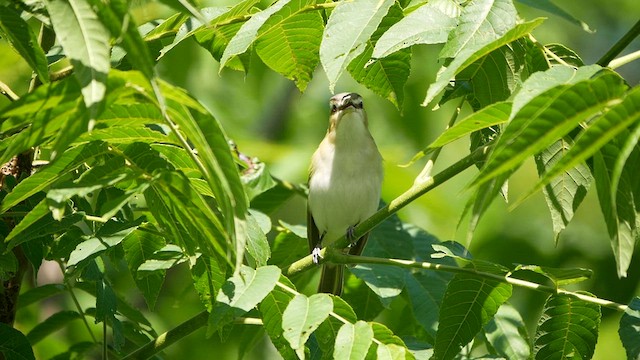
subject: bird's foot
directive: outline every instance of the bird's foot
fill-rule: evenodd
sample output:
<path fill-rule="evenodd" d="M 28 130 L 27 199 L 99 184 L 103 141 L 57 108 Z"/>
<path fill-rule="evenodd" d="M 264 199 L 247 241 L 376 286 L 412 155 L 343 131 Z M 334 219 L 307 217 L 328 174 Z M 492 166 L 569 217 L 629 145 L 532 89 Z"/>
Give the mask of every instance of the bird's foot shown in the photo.
<path fill-rule="evenodd" d="M 356 237 L 355 236 L 355 227 L 356 226 L 353 225 L 349 226 L 346 232 L 346 238 L 350 243 L 352 245 L 356 243 L 357 241 Z"/>
<path fill-rule="evenodd" d="M 315 264 L 319 264 L 319 260 L 323 257 L 320 254 L 321 248 L 319 247 L 315 247 L 312 251 L 311 256 L 312 254 L 312 262 Z"/>

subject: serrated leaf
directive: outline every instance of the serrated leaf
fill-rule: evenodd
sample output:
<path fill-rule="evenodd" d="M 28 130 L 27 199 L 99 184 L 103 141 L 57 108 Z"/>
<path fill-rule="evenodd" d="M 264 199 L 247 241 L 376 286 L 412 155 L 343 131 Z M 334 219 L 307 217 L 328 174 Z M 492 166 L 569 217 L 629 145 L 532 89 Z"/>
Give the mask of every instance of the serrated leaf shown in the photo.
<path fill-rule="evenodd" d="M 369 323 L 373 330 L 375 340 L 374 345 L 376 348 L 375 359 L 403 360 L 408 359 L 413 359 L 413 356 L 409 353 L 408 349 L 403 341 L 384 325 L 376 322 Z M 366 357 L 369 358 L 373 355 L 371 349 Z"/>
<path fill-rule="evenodd" d="M 278 184 L 270 174 L 265 164 L 261 162 L 255 164 L 249 169 L 243 172 L 241 176 L 241 180 L 244 186 L 246 194 L 250 201 L 259 195 L 274 187 Z"/>
<path fill-rule="evenodd" d="M 234 36 L 229 42 L 224 51 L 220 60 L 220 71 L 224 68 L 229 59 L 237 55 L 244 53 L 255 40 L 259 30 L 270 17 L 291 1 L 292 0 L 279 0 L 267 8 L 266 9 L 252 15 L 250 19 L 245 22 Z"/>
<path fill-rule="evenodd" d="M 497 353 L 507 359 L 529 359 L 531 352 L 525 324 L 521 316 L 515 308 L 509 304 L 502 304 L 495 315 L 484 328 L 484 332 L 487 339 Z"/>
<path fill-rule="evenodd" d="M 289 303 L 284 312 L 282 320 L 282 325 L 284 330 L 283 334 L 284 338 L 288 341 L 292 349 L 294 349 L 299 357 L 304 359 L 304 344 L 308 341 L 309 337 L 328 316 L 333 309 L 333 303 L 330 296 L 326 294 L 315 294 L 309 297 L 298 293 Z"/>
<path fill-rule="evenodd" d="M 499 38 L 488 43 L 479 48 L 473 47 L 463 49 L 444 70 L 438 73 L 436 81 L 430 85 L 425 99 L 422 105 L 426 106 L 433 101 L 438 94 L 448 85 L 450 81 L 454 79 L 457 74 L 478 60 L 495 50 L 527 35 L 535 28 L 543 22 L 543 19 L 535 19 L 535 20 L 517 25 Z"/>
<path fill-rule="evenodd" d="M 281 274 L 280 269 L 274 266 L 266 266 L 255 269 L 246 266 L 242 266 L 237 274 L 227 280 L 218 293 L 214 306 L 210 314 L 208 322 L 207 336 L 211 336 L 214 331 L 218 330 L 235 318 L 242 315 L 253 308 L 269 294 L 274 288 Z"/>
<path fill-rule="evenodd" d="M 488 323 L 498 310 L 500 306 L 511 296 L 512 286 L 507 283 L 475 277 L 465 274 L 458 274 L 452 279 L 447 288 L 442 304 L 434 349 L 433 359 L 453 359 L 459 352 L 461 348 L 471 341 L 478 332 Z M 484 271 L 492 270 L 478 263 L 473 266 L 480 266 L 479 270 Z"/>
<path fill-rule="evenodd" d="M 60 155 L 57 159 L 34 174 L 22 181 L 4 198 L 0 209 L 0 213 L 4 213 L 9 209 L 38 192 L 44 190 L 64 176 L 85 162 L 108 151 L 105 143 L 95 142 L 73 148 Z"/>
<path fill-rule="evenodd" d="M 123 239 L 136 229 L 137 229 L 140 224 L 140 220 L 130 223 L 115 224 L 116 227 L 112 233 L 108 228 L 109 223 L 105 224 L 96 234 L 96 235 L 79 244 L 74 251 L 72 251 L 67 262 L 67 266 L 82 266 L 81 263 L 85 263 L 91 260 L 103 252 L 121 243 Z M 116 222 L 113 220 L 112 224 Z"/>
<path fill-rule="evenodd" d="M 271 255 L 269 244 L 266 235 L 261 228 L 255 216 L 251 215 L 246 217 L 247 227 L 247 231 L 246 248 L 247 252 L 253 259 L 256 263 L 257 266 L 265 266 Z"/>
<path fill-rule="evenodd" d="M 430 1 L 415 10 L 393 25 L 381 36 L 376 43 L 371 57 L 375 59 L 385 57 L 402 49 L 418 44 L 435 44 L 445 42 L 449 33 L 456 25 L 456 19 L 444 13 L 440 9 L 440 5 L 433 1 Z"/>
<path fill-rule="evenodd" d="M 265 330 L 274 345 L 278 351 L 285 359 L 292 358 L 296 356 L 283 335 L 283 329 L 282 324 L 284 312 L 289 303 L 294 297 L 294 295 L 276 286 L 263 300 L 259 305 L 259 309 L 261 314 Z M 288 287 L 295 288 L 289 282 Z"/>
<path fill-rule="evenodd" d="M 161 269 L 150 273 L 146 273 L 145 276 L 140 276 L 138 272 L 141 265 L 153 258 L 153 255 L 165 245 L 164 239 L 142 228 L 139 228 L 127 235 L 122 241 L 125 259 L 130 272 L 138 288 L 142 293 L 149 308 L 153 311 L 165 277 L 165 271 Z"/>
<path fill-rule="evenodd" d="M 319 11 L 303 11 L 308 3 L 313 3 L 313 1 L 295 0 L 285 6 L 265 22 L 264 26 L 260 31 L 255 44 L 256 52 L 266 65 L 289 79 L 293 80 L 300 91 L 304 91 L 312 76 L 320 60 L 318 53 L 320 47 L 324 22 Z"/>
<path fill-rule="evenodd" d="M 546 202 L 550 211 L 556 243 L 558 242 L 560 232 L 562 231 L 571 220 L 575 212 L 585 196 L 591 182 L 592 177 L 588 167 L 583 163 L 579 163 L 550 180 L 548 184 L 544 186 L 543 190 Z M 536 163 L 539 175 L 542 176 L 547 172 L 569 152 L 571 147 L 568 140 L 560 139 L 539 154 L 535 155 L 534 159 Z"/>
<path fill-rule="evenodd" d="M 0 351 L 6 360 L 28 360 L 35 359 L 31 344 L 25 335 L 19 331 L 8 325 L 0 322 Z"/>
<path fill-rule="evenodd" d="M 442 58 L 452 58 L 456 57 L 464 51 L 466 52 L 470 49 L 475 50 L 501 37 L 516 26 L 517 14 L 516 10 L 511 0 L 474 0 L 467 4 L 463 9 L 458 19 L 458 23 L 454 30 L 449 33 L 448 40 L 446 44 L 441 51 L 439 56 Z"/>
<path fill-rule="evenodd" d="M 624 93 L 625 86 L 618 74 L 606 73 L 594 79 L 582 81 L 572 85 L 563 85 L 557 86 L 535 97 L 518 111 L 501 134 L 480 173 L 473 182 L 475 186 L 480 185 L 498 175 L 517 169 L 526 158 L 543 150 L 558 139 L 566 135 L 582 122 L 597 114 L 608 107 L 618 102 L 618 98 Z"/>
<path fill-rule="evenodd" d="M 324 359 L 330 358 L 334 355 L 334 351 L 336 343 L 336 339 L 339 331 L 344 324 L 344 320 L 350 323 L 355 323 L 358 319 L 351 305 L 341 298 L 340 297 L 332 296 L 331 298 L 333 302 L 333 309 L 332 313 L 337 315 L 343 319 L 339 319 L 335 316 L 331 316 L 324 321 L 317 329 L 314 334 L 314 335 Z"/>
<path fill-rule="evenodd" d="M 374 2 L 367 0 L 357 0 L 349 2 L 341 2 L 332 12 L 327 22 L 320 47 L 320 60 L 329 80 L 329 87 L 332 92 L 339 78 L 351 61 L 365 50 L 366 43 L 374 32 L 394 2 L 393 0 L 382 0 L 378 2 Z"/>
<path fill-rule="evenodd" d="M 100 107 L 105 96 L 107 75 L 110 68 L 109 56 L 110 48 L 109 44 L 110 34 L 91 7 L 85 0 L 46 0 L 45 2 L 53 25 L 56 31 L 57 37 L 74 67 L 74 75 L 80 84 L 85 104 L 90 117 L 89 129 L 93 127 L 93 122 L 100 112 Z"/>
<path fill-rule="evenodd" d="M 157 58 L 156 61 L 160 60 L 165 55 L 183 41 L 205 30 L 206 25 L 216 25 L 218 21 L 216 20 L 223 20 L 223 15 L 233 11 L 223 7 L 211 7 L 202 9 L 203 14 L 206 24 L 195 18 L 187 18 L 181 22 L 176 33 L 172 43 L 165 46 L 161 49 Z M 167 24 L 170 25 L 177 26 L 177 24 Z M 177 22 L 180 19 L 176 19 Z"/>
<path fill-rule="evenodd" d="M 334 359 L 364 359 L 373 340 L 373 331 L 369 323 L 362 321 L 357 321 L 355 324 L 347 323 L 342 326 L 338 332 L 335 345 L 333 356 Z"/>
<path fill-rule="evenodd" d="M 628 359 L 640 359 L 640 297 L 634 297 L 628 306 L 621 318 L 618 332 L 621 341 L 625 349 Z"/>
<path fill-rule="evenodd" d="M 30 28 L 27 22 L 21 18 L 18 12 L 9 7 L 0 6 L 0 32 L 5 36 L 3 36 L 18 53 L 22 56 L 35 72 L 38 76 L 42 83 L 49 83 L 48 63 L 43 50 L 39 45 L 37 37 Z"/>
<path fill-rule="evenodd" d="M 590 359 L 593 355 L 597 340 L 601 314 L 600 306 L 566 294 L 554 294 L 547 299 L 542 316 L 538 324 L 534 346 L 535 350 L 535 359 L 544 359 L 548 360 L 574 358 Z"/>
<path fill-rule="evenodd" d="M 62 328 L 72 321 L 83 318 L 80 314 L 74 311 L 61 311 L 53 314 L 43 321 L 39 323 L 27 334 L 27 338 L 32 345 L 36 344 L 40 341 L 54 332 Z"/>
<path fill-rule="evenodd" d="M 429 337 L 425 339 L 432 344 L 435 342 L 436 334 L 440 312 L 440 309 L 447 285 L 448 279 L 430 272 L 422 272 L 413 274 L 407 274 L 406 285 L 407 293 L 416 322 L 423 328 Z"/>
<path fill-rule="evenodd" d="M 382 20 L 376 31 L 372 35 L 366 45 L 364 52 L 355 58 L 347 67 L 347 69 L 354 79 L 373 91 L 380 96 L 389 100 L 399 109 L 401 109 L 404 101 L 404 86 L 409 76 L 410 70 L 411 51 L 408 49 L 401 50 L 382 59 L 370 60 L 374 47 L 381 35 L 387 31 L 391 26 L 400 20 L 403 16 L 402 10 L 398 4 L 390 7 L 386 15 Z"/>

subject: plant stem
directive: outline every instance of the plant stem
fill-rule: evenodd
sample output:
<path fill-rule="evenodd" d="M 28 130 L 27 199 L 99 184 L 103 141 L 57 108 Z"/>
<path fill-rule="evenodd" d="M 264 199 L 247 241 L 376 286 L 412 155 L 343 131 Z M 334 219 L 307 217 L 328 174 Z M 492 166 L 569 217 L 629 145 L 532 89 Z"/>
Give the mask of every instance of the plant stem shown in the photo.
<path fill-rule="evenodd" d="M 634 52 L 621 57 L 617 58 L 613 60 L 609 63 L 609 67 L 612 69 L 616 69 L 633 61 L 640 59 L 640 50 Z"/>
<path fill-rule="evenodd" d="M 0 94 L 4 95 L 6 97 L 11 101 L 15 101 L 19 100 L 19 96 L 6 84 L 4 82 L 0 81 Z"/>
<path fill-rule="evenodd" d="M 416 199 L 472 166 L 476 163 L 485 159 L 485 158 L 491 146 L 487 145 L 476 150 L 472 153 L 452 165 L 434 176 L 425 178 L 420 181 L 415 182 L 412 187 L 396 198 L 369 218 L 358 225 L 354 230 L 354 238 L 358 238 L 370 231 L 389 217 Z M 283 274 L 289 277 L 316 266 L 312 258 L 311 254 L 291 264 L 288 268 L 283 269 Z M 344 235 L 332 244 L 334 248 L 344 248 L 348 246 L 349 242 Z M 329 255 L 324 247 L 320 252 L 320 258 Z"/>
<path fill-rule="evenodd" d="M 345 254 L 341 252 L 336 252 L 332 254 L 332 260 L 344 264 L 368 264 L 389 265 L 406 268 L 423 269 L 453 273 L 461 273 L 474 276 L 508 283 L 515 286 L 550 294 L 563 294 L 575 297 L 581 300 L 615 310 L 624 312 L 627 308 L 626 305 L 584 294 L 570 291 L 515 278 L 508 275 L 503 275 L 479 271 L 473 268 L 469 268 L 425 262 L 420 262 L 411 260 L 380 258 L 375 257 L 359 256 Z"/>
<path fill-rule="evenodd" d="M 597 62 L 598 65 L 605 67 L 609 65 L 611 61 L 617 57 L 634 39 L 640 35 L 640 20 L 637 21 L 633 27 L 604 54 Z"/>

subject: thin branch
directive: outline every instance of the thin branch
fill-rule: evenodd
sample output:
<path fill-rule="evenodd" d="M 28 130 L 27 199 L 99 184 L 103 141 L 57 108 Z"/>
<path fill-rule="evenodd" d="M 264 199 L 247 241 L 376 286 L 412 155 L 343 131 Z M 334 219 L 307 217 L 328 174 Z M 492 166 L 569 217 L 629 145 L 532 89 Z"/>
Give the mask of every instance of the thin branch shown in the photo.
<path fill-rule="evenodd" d="M 388 265 L 406 268 L 423 269 L 453 273 L 462 273 L 474 276 L 508 283 L 515 286 L 550 294 L 565 294 L 579 299 L 588 302 L 619 311 L 623 312 L 627 309 L 626 305 L 584 294 L 570 291 L 536 283 L 509 276 L 479 271 L 473 268 L 469 268 L 409 260 L 381 258 L 373 257 L 349 255 L 338 251 L 334 251 L 330 253 L 332 261 L 337 263 L 346 264 L 369 264 Z"/>
<path fill-rule="evenodd" d="M 0 93 L 6 97 L 11 101 L 15 101 L 19 100 L 19 96 L 6 84 L 4 82 L 0 81 Z"/>
<path fill-rule="evenodd" d="M 57 72 L 50 74 L 50 80 L 53 81 L 58 81 L 63 79 L 71 75 L 72 74 L 74 69 L 73 66 L 68 66 Z"/>
<path fill-rule="evenodd" d="M 612 69 L 616 69 L 633 61 L 640 59 L 640 50 L 634 52 L 621 57 L 617 58 L 613 60 L 609 63 L 609 67 Z"/>
<path fill-rule="evenodd" d="M 358 225 L 354 230 L 354 238 L 358 238 L 367 233 L 386 219 L 416 199 L 447 181 L 451 178 L 467 169 L 478 162 L 483 161 L 488 153 L 490 146 L 489 145 L 479 148 L 469 155 L 432 177 L 425 178 L 420 182 L 415 183 L 412 187 L 396 198 L 369 218 Z M 289 277 L 316 266 L 312 259 L 312 255 L 308 255 L 292 264 L 287 268 L 283 270 L 283 274 Z M 331 244 L 336 248 L 344 248 L 349 245 L 349 241 L 344 236 Z M 325 256 L 327 248 L 320 250 L 320 257 Z"/>
<path fill-rule="evenodd" d="M 597 61 L 597 64 L 604 67 L 609 66 L 610 62 L 618 56 L 634 39 L 640 35 L 640 20 L 638 20 L 632 28 L 617 42 L 604 54 L 602 58 Z"/>

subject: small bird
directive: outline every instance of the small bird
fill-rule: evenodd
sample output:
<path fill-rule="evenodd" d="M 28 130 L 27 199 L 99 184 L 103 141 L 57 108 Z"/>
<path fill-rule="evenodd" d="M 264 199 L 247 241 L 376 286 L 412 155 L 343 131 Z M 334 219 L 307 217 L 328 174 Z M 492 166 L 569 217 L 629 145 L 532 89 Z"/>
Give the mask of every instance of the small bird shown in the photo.
<path fill-rule="evenodd" d="M 375 142 L 368 129 L 368 121 L 361 96 L 356 93 L 341 93 L 332 97 L 329 102 L 330 108 L 329 127 L 326 135 L 312 157 L 309 178 L 309 190 L 307 211 L 308 215 L 307 230 L 310 249 L 316 263 L 319 250 L 346 234 L 352 245 L 343 251 L 356 255 L 361 253 L 368 237 L 368 233 L 357 239 L 353 239 L 353 230 L 358 224 L 372 215 L 378 208 L 383 177 L 382 159 Z M 324 264 L 318 291 L 340 295 L 343 287 L 343 265 Z"/>

